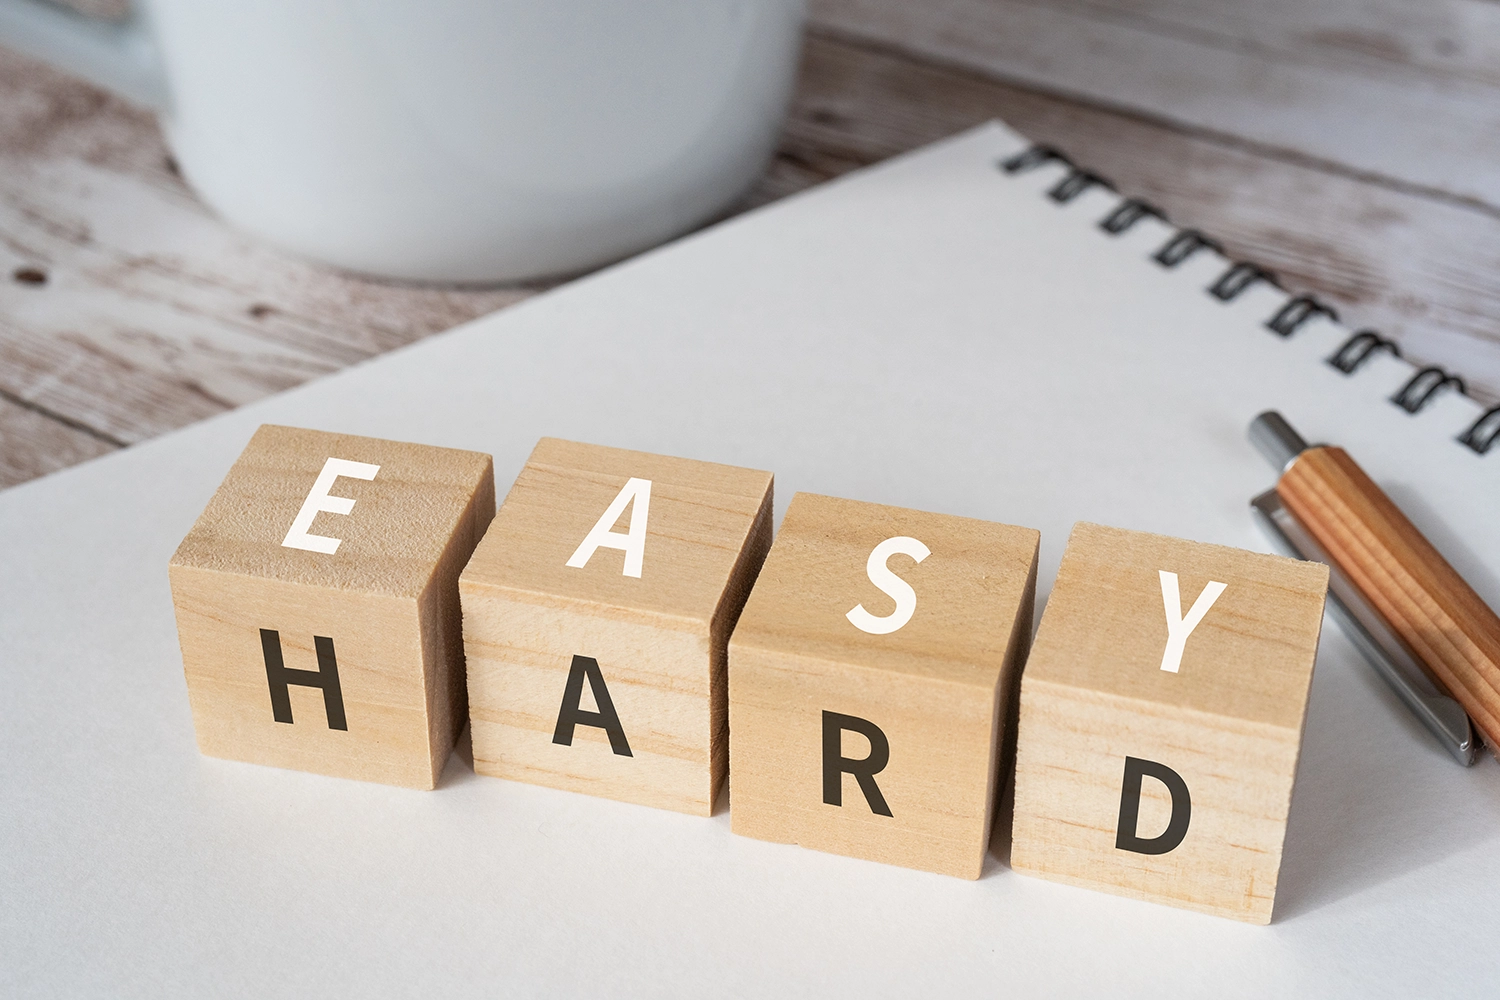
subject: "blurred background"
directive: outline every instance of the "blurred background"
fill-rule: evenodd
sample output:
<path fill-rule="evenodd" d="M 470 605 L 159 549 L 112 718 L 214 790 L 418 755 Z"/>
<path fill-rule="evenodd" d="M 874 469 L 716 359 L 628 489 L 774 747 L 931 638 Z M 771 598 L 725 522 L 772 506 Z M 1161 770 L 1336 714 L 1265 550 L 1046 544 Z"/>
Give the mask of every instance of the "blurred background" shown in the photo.
<path fill-rule="evenodd" d="M 1198 228 L 1222 241 L 1227 254 L 1271 267 L 1290 291 L 1314 293 L 1337 308 L 1351 328 L 1372 328 L 1399 342 L 1407 358 L 1464 374 L 1469 392 L 1490 406 L 1500 397 L 1500 3 L 1481 0 L 810 0 L 794 94 L 773 158 L 732 215 L 995 117 L 1165 210 L 1175 224 Z M 151 111 L 11 50 L 0 47 L 0 487 L 6 487 L 161 434 L 518 302 L 555 282 L 476 288 L 373 280 L 281 252 L 217 219 L 186 186 Z M 75 0 L 69 5 L 95 18 L 120 20 L 129 12 L 122 0 Z"/>

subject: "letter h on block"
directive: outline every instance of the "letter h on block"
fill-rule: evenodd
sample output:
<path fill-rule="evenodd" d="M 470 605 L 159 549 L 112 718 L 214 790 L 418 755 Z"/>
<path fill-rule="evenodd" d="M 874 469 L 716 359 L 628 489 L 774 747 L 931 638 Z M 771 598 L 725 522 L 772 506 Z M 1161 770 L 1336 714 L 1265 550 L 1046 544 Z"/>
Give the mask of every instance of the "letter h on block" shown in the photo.
<path fill-rule="evenodd" d="M 1021 685 L 1011 863 L 1015 871 L 1262 924 L 1271 917 L 1328 577 L 1326 566 L 1080 522 L 1069 540 Z"/>
<path fill-rule="evenodd" d="M 1039 534 L 1032 529 L 799 493 L 792 500 L 774 545 L 730 643 L 730 730 L 734 767 L 732 829 L 743 835 L 967 878 L 979 877 L 986 852 L 1014 684 L 1030 638 Z"/>
<path fill-rule="evenodd" d="M 475 770 L 479 773 L 708 816 L 727 773 L 725 662 L 727 640 L 771 543 L 772 476 L 764 472 L 546 438 L 538 443 L 461 578 Z"/>
<path fill-rule="evenodd" d="M 213 756 L 420 788 L 433 788 L 466 717 L 457 576 L 495 513 L 491 457 L 472 452 L 267 425 L 256 432 L 171 560 L 170 577 L 188 688 L 200 750 Z"/>

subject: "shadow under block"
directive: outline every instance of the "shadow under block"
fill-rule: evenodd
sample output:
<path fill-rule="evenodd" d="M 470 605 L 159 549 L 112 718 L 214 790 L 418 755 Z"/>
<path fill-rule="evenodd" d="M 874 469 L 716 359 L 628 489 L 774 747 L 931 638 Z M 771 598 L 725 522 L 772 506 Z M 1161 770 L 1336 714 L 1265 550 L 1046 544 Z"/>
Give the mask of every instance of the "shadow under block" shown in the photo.
<path fill-rule="evenodd" d="M 1039 532 L 991 522 L 799 493 L 792 500 L 774 545 L 730 643 L 729 701 L 732 762 L 732 829 L 736 834 L 972 879 L 981 874 L 993 816 L 1002 742 L 1015 679 L 1031 636 Z"/>
<path fill-rule="evenodd" d="M 199 747 L 207 755 L 410 787 L 433 789 L 466 718 L 458 575 L 495 513 L 492 458 L 480 453 L 268 425 L 256 432 L 171 560 L 170 576 L 184 666 Z"/>
<path fill-rule="evenodd" d="M 1270 922 L 1328 579 L 1324 565 L 1080 522 L 1071 535 L 1022 680 L 1011 862 L 1015 871 L 1257 923 Z"/>
<path fill-rule="evenodd" d="M 727 772 L 725 665 L 727 640 L 771 543 L 773 478 L 768 472 L 543 438 L 530 456 L 460 580 L 475 770 L 479 773 L 705 816 L 710 814 Z"/>

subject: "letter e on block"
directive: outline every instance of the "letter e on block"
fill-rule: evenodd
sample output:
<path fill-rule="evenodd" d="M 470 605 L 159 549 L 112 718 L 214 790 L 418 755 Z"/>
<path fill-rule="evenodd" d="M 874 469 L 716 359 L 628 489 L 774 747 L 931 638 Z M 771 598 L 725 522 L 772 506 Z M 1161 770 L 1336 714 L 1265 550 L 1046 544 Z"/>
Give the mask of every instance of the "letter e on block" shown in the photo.
<path fill-rule="evenodd" d="M 699 815 L 709 815 L 727 773 L 726 644 L 769 547 L 772 528 L 772 475 L 767 472 L 546 438 L 537 444 L 460 581 L 476 772 Z"/>
<path fill-rule="evenodd" d="M 1070 538 L 1021 683 L 1011 864 L 1022 873 L 1258 923 L 1270 921 L 1329 573 L 1319 564 L 1080 522 Z"/>
<path fill-rule="evenodd" d="M 206 755 L 418 788 L 434 788 L 467 715 L 457 575 L 495 514 L 495 495 L 491 457 L 478 453 L 266 424 L 252 438 L 171 560 L 170 576 L 184 666 L 199 747 Z"/>
<path fill-rule="evenodd" d="M 1039 535 L 1034 529 L 801 493 L 793 497 L 773 547 L 730 643 L 729 705 L 733 776 L 732 829 L 737 834 L 966 878 L 978 878 L 984 864 L 1014 687 L 1030 641 Z"/>

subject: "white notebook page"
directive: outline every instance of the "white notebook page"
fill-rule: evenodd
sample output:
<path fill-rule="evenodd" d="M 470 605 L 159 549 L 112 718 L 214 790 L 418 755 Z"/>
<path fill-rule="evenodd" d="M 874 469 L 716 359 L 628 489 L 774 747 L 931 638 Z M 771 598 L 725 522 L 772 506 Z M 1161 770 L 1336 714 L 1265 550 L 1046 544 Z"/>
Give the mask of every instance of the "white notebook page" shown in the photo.
<path fill-rule="evenodd" d="M 1500 454 L 1481 457 L 1453 441 L 1479 410 L 1451 392 L 1411 416 L 1386 401 L 1412 369 L 1382 355 L 1349 377 L 1322 363 L 1350 331 L 1318 318 L 1284 341 L 1263 327 L 1286 296 L 1262 284 L 1226 304 L 1204 293 L 1228 263 L 1204 250 L 1170 271 L 1148 259 L 1175 231 L 1149 218 L 1116 237 L 1097 228 L 1118 198 L 1095 189 L 1062 206 L 1045 197 L 1063 167 L 1005 176 L 994 164 L 1027 144 L 994 124 L 745 216 L 456 331 L 119 454 L 0 494 L 0 995 L 686 995 L 1431 996 L 1492 991 L 1500 965 L 1495 887 L 1500 885 L 1500 772 L 1490 756 L 1464 771 L 1406 713 L 1331 622 L 1323 631 L 1274 924 L 1261 928 L 1018 876 L 996 857 L 974 883 L 732 836 L 726 807 L 707 820 L 476 776 L 456 757 L 437 792 L 423 793 L 202 758 L 195 747 L 165 572 L 168 558 L 257 424 L 276 422 L 492 452 L 502 496 L 538 437 L 549 435 L 773 470 L 779 513 L 798 489 L 1021 524 L 1042 530 L 1040 597 L 1049 589 L 1070 527 L 1078 519 L 1264 550 L 1247 505 L 1275 476 L 1244 438 L 1250 418 L 1279 407 L 1309 439 L 1345 444 L 1492 605 L 1500 604 Z"/>

